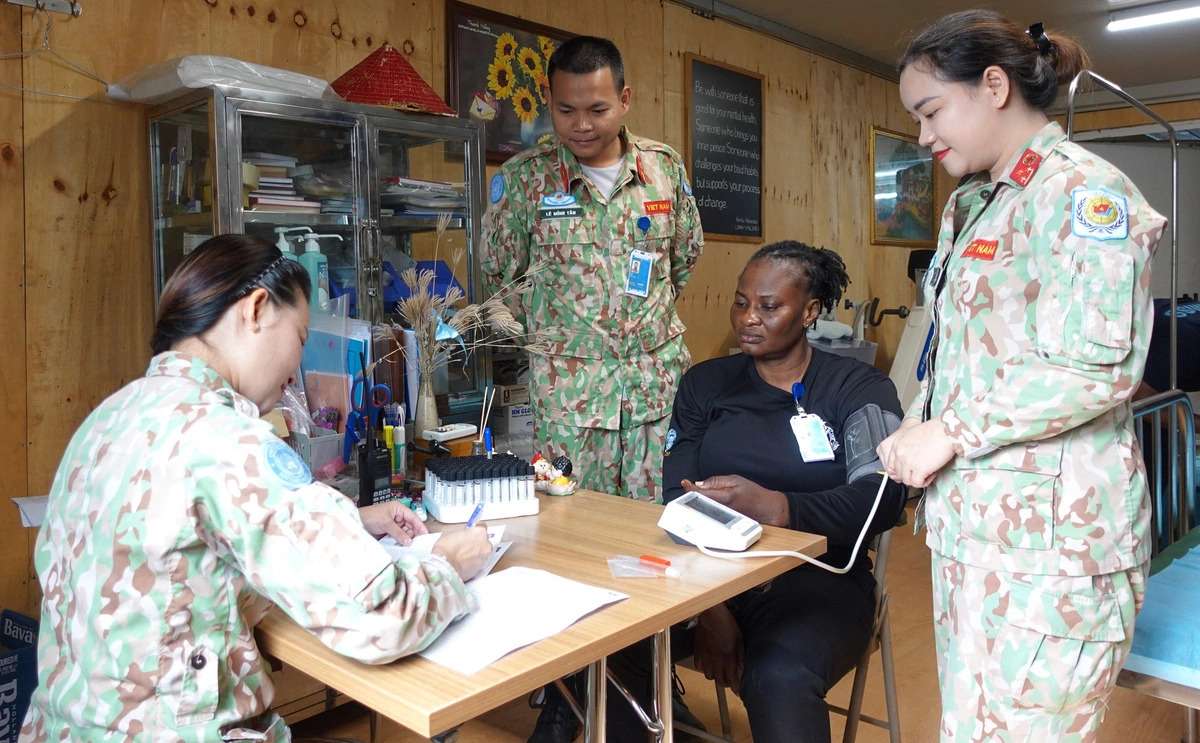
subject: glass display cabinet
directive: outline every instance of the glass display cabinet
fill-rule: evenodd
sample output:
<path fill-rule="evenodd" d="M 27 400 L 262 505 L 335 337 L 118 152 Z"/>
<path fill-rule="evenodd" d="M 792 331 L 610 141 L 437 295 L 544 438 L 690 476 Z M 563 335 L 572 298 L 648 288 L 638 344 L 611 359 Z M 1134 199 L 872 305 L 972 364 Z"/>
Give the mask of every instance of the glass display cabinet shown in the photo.
<path fill-rule="evenodd" d="M 156 295 L 183 256 L 211 235 L 242 231 L 278 243 L 283 239 L 298 255 L 303 254 L 310 233 L 328 262 L 328 293 L 333 306 L 346 306 L 349 316 L 375 323 L 399 321 L 394 304 L 407 291 L 398 275 L 412 264 L 437 270 L 437 286 L 457 282 L 471 303 L 482 300 L 476 249 L 483 205 L 484 167 L 483 133 L 480 124 L 459 118 L 404 113 L 381 107 L 212 87 L 152 108 L 150 119 Z M 472 353 L 466 364 L 452 364 L 438 391 L 447 393 L 449 421 L 471 420 L 477 416 L 491 367 L 487 353 Z M 316 297 L 313 312 L 324 311 Z"/>

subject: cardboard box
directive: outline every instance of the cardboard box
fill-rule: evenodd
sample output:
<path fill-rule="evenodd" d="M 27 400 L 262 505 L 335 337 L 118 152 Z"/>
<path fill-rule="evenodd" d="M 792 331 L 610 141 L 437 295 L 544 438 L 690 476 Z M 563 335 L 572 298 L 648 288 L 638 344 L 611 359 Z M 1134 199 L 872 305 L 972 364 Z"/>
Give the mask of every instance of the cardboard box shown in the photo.
<path fill-rule="evenodd" d="M 527 385 L 522 384 L 520 385 L 500 385 L 496 387 L 496 400 L 500 406 L 528 406 L 530 400 L 529 389 Z"/>
<path fill-rule="evenodd" d="M 36 658 L 37 651 L 36 642 L 38 623 L 33 619 L 6 609 L 0 615 L 0 743 L 16 743 L 23 719 L 33 691 L 37 683 Z"/>
<path fill-rule="evenodd" d="M 497 432 L 505 434 L 533 434 L 533 422 L 531 408 L 527 403 L 522 405 L 511 405 L 502 407 L 496 423 Z"/>

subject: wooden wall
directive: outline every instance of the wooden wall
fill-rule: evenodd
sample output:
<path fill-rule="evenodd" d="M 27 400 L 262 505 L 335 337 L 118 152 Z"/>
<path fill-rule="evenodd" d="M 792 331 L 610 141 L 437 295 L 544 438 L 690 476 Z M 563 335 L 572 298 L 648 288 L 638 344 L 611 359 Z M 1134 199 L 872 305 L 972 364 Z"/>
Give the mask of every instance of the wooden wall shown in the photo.
<path fill-rule="evenodd" d="M 75 428 L 99 401 L 144 370 L 153 318 L 146 108 L 105 103 L 102 85 L 43 53 L 20 60 L 0 60 L 0 83 L 94 99 L 87 101 L 0 89 L 0 457 L 0 605 L 34 613 L 39 597 L 30 559 L 35 531 L 22 528 L 9 497 L 47 493 L 63 448 Z M 759 72 L 766 77 L 764 202 L 766 239 L 795 238 L 837 249 L 850 267 L 850 299 L 881 298 L 881 308 L 912 303 L 914 288 L 904 275 L 908 249 L 868 245 L 868 133 L 871 125 L 911 132 L 894 84 L 732 25 L 703 18 L 663 0 L 600 0 L 584 3 L 543 0 L 476 0 L 479 5 L 565 30 L 609 36 L 622 48 L 635 98 L 627 122 L 634 132 L 683 148 L 683 54 L 692 52 Z M 445 0 L 302 0 L 284 5 L 268 0 L 84 0 L 79 19 L 53 13 L 50 46 L 67 59 L 110 82 L 164 60 L 191 54 L 225 55 L 332 80 L 387 41 L 399 48 L 412 41 L 411 64 L 439 91 L 445 90 Z M 712 240 L 679 304 L 695 359 L 724 355 L 732 342 L 727 313 L 735 277 L 756 246 Z M 0 6 L 0 53 L 40 47 L 46 15 L 6 3 Z M 881 342 L 877 364 L 887 370 L 903 327 L 891 316 L 867 337 Z"/>
<path fill-rule="evenodd" d="M 23 97 L 8 88 L 0 87 L 0 567 L 0 606 L 25 611 L 32 610 L 30 588 L 32 568 L 28 560 L 35 530 L 22 528 L 17 510 L 9 499 L 26 495 L 27 480 L 26 345 L 24 194 L 25 151 L 22 137 Z M 0 9 L 0 55 L 21 52 L 21 17 L 14 7 L 3 5 Z M 20 86 L 22 81 L 21 64 L 0 60 L 0 84 Z"/>

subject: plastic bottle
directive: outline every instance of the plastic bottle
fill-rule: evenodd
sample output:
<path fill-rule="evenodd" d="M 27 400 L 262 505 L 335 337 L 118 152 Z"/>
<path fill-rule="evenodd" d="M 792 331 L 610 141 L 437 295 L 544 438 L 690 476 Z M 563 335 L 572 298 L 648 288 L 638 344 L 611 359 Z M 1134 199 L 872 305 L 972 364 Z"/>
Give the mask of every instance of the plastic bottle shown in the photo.
<path fill-rule="evenodd" d="M 328 264 L 328 259 L 320 251 L 318 239 L 329 238 L 342 239 L 341 235 L 327 235 L 309 234 L 301 237 L 305 242 L 305 250 L 299 257 L 298 261 L 308 272 L 312 286 L 312 291 L 310 295 L 310 310 L 317 313 L 328 314 L 330 310 L 330 288 Z"/>
<path fill-rule="evenodd" d="M 288 238 L 284 233 L 303 230 L 311 235 L 312 231 L 309 227 L 278 227 L 273 230 L 278 236 L 276 245 L 286 258 L 299 262 L 299 258 L 293 250 L 289 240 L 298 238 Z"/>

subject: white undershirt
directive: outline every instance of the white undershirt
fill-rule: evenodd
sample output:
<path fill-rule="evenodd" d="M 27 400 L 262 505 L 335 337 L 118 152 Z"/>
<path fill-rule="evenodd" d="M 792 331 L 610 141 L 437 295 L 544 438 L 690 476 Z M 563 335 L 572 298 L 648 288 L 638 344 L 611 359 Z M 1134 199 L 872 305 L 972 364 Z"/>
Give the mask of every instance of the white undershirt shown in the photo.
<path fill-rule="evenodd" d="M 580 166 L 599 190 L 600 194 L 607 200 L 611 195 L 616 183 L 619 174 L 624 165 L 623 159 L 610 166 L 604 167 L 593 167 L 580 164 Z"/>

